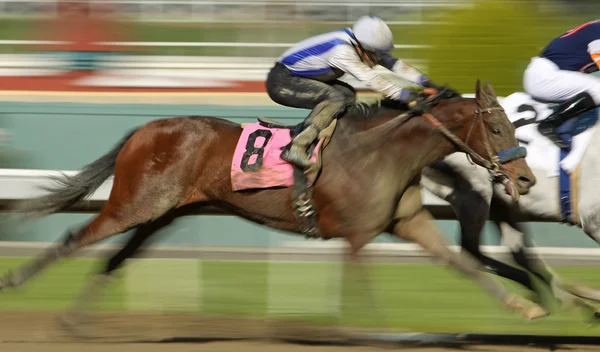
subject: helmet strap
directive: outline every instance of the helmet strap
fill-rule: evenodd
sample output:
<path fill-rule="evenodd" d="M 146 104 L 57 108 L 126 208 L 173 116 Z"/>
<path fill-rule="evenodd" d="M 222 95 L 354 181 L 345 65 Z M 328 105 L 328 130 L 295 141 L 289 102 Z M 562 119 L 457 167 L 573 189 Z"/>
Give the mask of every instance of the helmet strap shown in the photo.
<path fill-rule="evenodd" d="M 354 33 L 348 31 L 350 36 L 353 41 L 355 45 L 359 47 L 361 51 L 366 52 L 366 51 L 361 44 L 357 39 Z"/>
<path fill-rule="evenodd" d="M 354 33 L 350 32 L 348 33 L 356 46 L 361 50 L 364 55 L 367 55 L 372 62 L 375 63 L 375 60 L 369 55 L 369 51 L 365 50 L 363 46 L 361 44 L 357 39 Z M 361 57 L 360 53 L 357 50 L 357 54 Z"/>

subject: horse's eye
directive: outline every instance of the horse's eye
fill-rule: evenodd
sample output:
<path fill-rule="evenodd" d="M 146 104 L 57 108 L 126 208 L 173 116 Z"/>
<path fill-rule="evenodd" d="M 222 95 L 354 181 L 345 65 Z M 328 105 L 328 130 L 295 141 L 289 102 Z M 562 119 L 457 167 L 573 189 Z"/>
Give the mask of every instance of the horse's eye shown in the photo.
<path fill-rule="evenodd" d="M 492 129 L 492 133 L 496 135 L 500 134 L 500 131 L 497 129 Z"/>

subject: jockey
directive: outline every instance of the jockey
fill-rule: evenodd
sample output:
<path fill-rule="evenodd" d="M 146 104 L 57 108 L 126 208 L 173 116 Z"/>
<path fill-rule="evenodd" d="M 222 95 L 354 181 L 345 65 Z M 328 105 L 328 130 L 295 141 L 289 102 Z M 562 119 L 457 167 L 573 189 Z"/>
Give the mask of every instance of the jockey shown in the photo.
<path fill-rule="evenodd" d="M 557 110 L 539 124 L 539 132 L 553 140 L 560 148 L 567 148 L 557 135 L 555 130 L 564 122 L 600 105 L 600 79 L 589 74 L 598 71 L 600 66 L 600 20 L 595 21 L 588 22 L 568 31 L 550 42 L 538 57 L 533 57 L 524 74 L 524 87 L 526 92 L 534 98 L 548 102 L 556 102 L 561 103 Z"/>
<path fill-rule="evenodd" d="M 356 93 L 353 87 L 336 79 L 347 73 L 368 85 L 372 89 L 384 94 L 387 98 L 405 102 L 411 106 L 415 105 L 418 97 L 417 93 L 401 88 L 372 69 L 376 64 L 380 64 L 402 78 L 414 84 L 431 89 L 424 91 L 429 94 L 435 94 L 439 87 L 431 82 L 425 75 L 390 55 L 389 51 L 393 48 L 393 38 L 391 30 L 384 21 L 376 17 L 360 17 L 353 27 L 318 35 L 300 42 L 285 52 L 270 71 L 266 81 L 267 92 L 273 101 L 284 106 L 313 109 L 305 121 L 303 131 L 294 138 L 290 147 L 283 151 L 281 158 L 307 170 L 312 164 L 307 155 L 307 148 L 317 137 L 319 132 L 330 124 L 334 118 L 355 102 Z"/>

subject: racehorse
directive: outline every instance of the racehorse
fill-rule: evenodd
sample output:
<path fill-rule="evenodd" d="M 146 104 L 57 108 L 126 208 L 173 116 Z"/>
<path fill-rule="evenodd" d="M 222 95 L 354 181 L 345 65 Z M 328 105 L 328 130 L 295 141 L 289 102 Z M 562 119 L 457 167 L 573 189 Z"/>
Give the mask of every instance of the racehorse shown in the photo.
<path fill-rule="evenodd" d="M 383 231 L 399 238 L 416 242 L 432 254 L 477 282 L 485 290 L 509 308 L 528 316 L 535 304 L 507 291 L 480 271 L 468 257 L 457 255 L 448 249 L 430 213 L 423 207 L 419 182 L 422 169 L 456 151 L 467 153 L 475 162 L 490 170 L 494 180 L 503 184 L 507 193 L 515 201 L 535 184 L 535 178 L 520 152 L 514 128 L 501 107 L 491 86 L 477 81 L 475 98 L 454 97 L 444 100 L 445 89 L 429 100 L 432 108 L 422 116 L 398 115 L 402 110 L 377 106 L 352 107 L 341 117 L 327 146 L 322 152 L 322 169 L 313 189 L 313 198 L 319 213 L 318 224 L 322 238 L 344 238 L 347 242 L 349 259 L 357 262 L 360 249 Z M 236 149 L 246 129 L 233 122 L 214 117 L 199 116 L 167 118 L 153 121 L 132 132 L 108 153 L 86 166 L 76 176 L 56 178 L 60 185 L 39 198 L 26 201 L 14 210 L 20 213 L 44 215 L 66 209 L 90 195 L 114 173 L 113 185 L 108 200 L 97 216 L 78 230 L 68 232 L 64 241 L 16 272 L 10 272 L 0 280 L 0 288 L 18 286 L 52 263 L 94 243 L 134 228 L 136 232 L 120 252 L 110 260 L 103 277 L 108 277 L 154 233 L 180 216 L 196 212 L 202 207 L 213 206 L 256 223 L 293 233 L 302 233 L 302 226 L 293 213 L 290 187 L 284 187 L 238 191 L 232 189 L 232 172 Z M 249 143 L 251 152 L 266 163 L 267 156 L 255 144 Z"/>
<path fill-rule="evenodd" d="M 537 254 L 532 252 L 533 242 L 529 234 L 519 225 L 519 221 L 537 221 L 568 222 L 579 227 L 596 242 L 600 243 L 600 202 L 600 194 L 597 186 L 600 181 L 600 165 L 597 160 L 600 153 L 600 132 L 597 128 L 590 136 L 589 143 L 579 163 L 577 186 L 577 198 L 572 200 L 579 216 L 567 221 L 562 213 L 559 189 L 559 177 L 548 177 L 548 171 L 532 167 L 538 184 L 520 199 L 518 208 L 490 182 L 484 169 L 470 163 L 458 154 L 450 155 L 442 162 L 434 166 L 425 168 L 421 182 L 424 187 L 437 196 L 449 202 L 453 207 L 461 228 L 460 246 L 480 261 L 488 272 L 507 278 L 520 284 L 541 297 L 543 289 L 549 289 L 555 299 L 569 306 L 579 306 L 590 311 L 595 319 L 600 316 L 596 308 L 580 298 L 600 302 L 600 290 L 577 284 L 568 283 L 549 268 Z M 524 269 L 514 267 L 484 255 L 480 250 L 480 239 L 484 225 L 489 218 L 498 226 L 503 244 L 509 247 L 514 261 Z M 523 119 L 516 115 L 520 112 L 531 112 L 538 113 L 532 106 L 548 104 L 531 99 L 513 110 L 501 101 L 510 118 L 519 128 L 524 126 Z M 597 120 L 600 109 L 587 113 L 587 119 L 593 122 Z M 541 313 L 539 317 L 550 315 L 548 304 L 544 304 L 545 314 Z M 536 115 L 528 123 L 535 125 Z M 558 163 L 559 159 L 545 161 L 549 163 Z M 533 276 L 541 285 L 534 285 Z M 547 115 L 552 109 L 544 109 Z M 586 127 L 594 126 L 589 123 Z"/>

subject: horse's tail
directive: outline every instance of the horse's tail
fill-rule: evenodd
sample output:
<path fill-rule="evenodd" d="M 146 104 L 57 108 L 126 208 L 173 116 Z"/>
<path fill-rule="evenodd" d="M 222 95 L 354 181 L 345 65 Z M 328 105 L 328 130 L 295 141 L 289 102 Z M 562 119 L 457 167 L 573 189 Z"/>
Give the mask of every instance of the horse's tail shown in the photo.
<path fill-rule="evenodd" d="M 49 178 L 59 184 L 53 187 L 40 187 L 49 193 L 40 197 L 29 199 L 19 202 L 16 206 L 12 208 L 13 212 L 27 214 L 27 218 L 35 218 L 40 217 L 65 210 L 80 201 L 93 194 L 109 177 L 113 175 L 117 157 L 127 142 L 131 137 L 139 128 L 131 132 L 125 137 L 110 151 L 98 159 L 82 168 L 76 175 L 70 176 L 63 173 L 61 176 L 52 176 Z"/>

